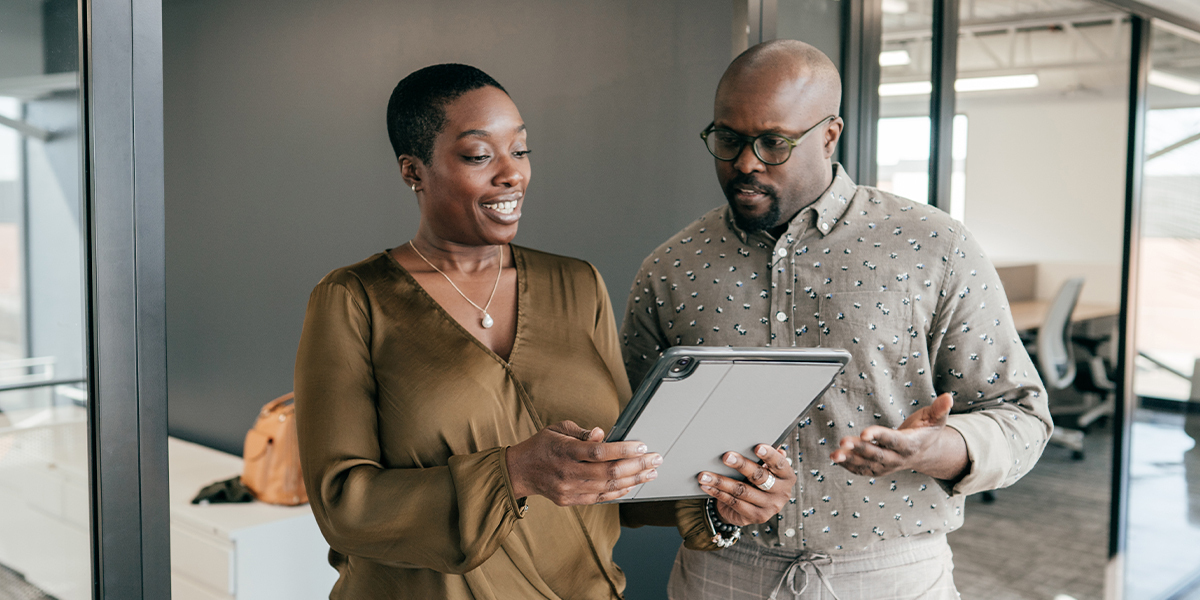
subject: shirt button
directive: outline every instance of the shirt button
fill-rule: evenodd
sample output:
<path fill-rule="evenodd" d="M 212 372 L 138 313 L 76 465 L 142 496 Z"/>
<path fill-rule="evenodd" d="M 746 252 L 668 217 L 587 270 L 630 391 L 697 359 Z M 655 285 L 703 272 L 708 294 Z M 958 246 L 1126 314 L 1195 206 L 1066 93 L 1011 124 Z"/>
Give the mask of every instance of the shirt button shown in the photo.
<path fill-rule="evenodd" d="M 784 312 L 780 311 L 775 314 L 776 319 L 780 322 L 785 322 L 788 318 L 787 316 Z"/>
<path fill-rule="evenodd" d="M 788 528 L 784 533 L 785 536 L 790 538 L 795 536 L 795 529 L 791 528 Z"/>
<path fill-rule="evenodd" d="M 823 231 L 828 231 L 829 227 L 828 223 L 821 223 L 819 228 Z"/>
<path fill-rule="evenodd" d="M 779 248 L 777 251 L 778 256 L 782 257 L 787 255 L 787 249 L 783 248 Z"/>

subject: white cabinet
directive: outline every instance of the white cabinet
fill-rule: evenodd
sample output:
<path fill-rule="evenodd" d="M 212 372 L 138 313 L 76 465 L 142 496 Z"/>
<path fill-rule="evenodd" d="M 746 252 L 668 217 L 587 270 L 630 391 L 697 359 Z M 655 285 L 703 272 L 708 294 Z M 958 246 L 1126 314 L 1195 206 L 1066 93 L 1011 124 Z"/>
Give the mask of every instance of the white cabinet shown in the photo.
<path fill-rule="evenodd" d="M 308 505 L 284 508 L 260 503 L 193 505 L 189 502 L 204 485 L 238 475 L 243 468 L 241 458 L 171 437 L 169 444 L 172 591 L 174 600 L 318 600 L 327 598 L 338 573 L 326 562 L 328 549 Z M 61 600 L 90 600 L 91 579 L 86 415 L 82 409 L 67 407 L 3 414 L 6 426 L 0 432 L 0 563 L 22 574 L 28 581 Z"/>
<path fill-rule="evenodd" d="M 86 413 L 75 406 L 39 409 L 10 410 L 0 414 L 0 563 L 24 576 L 27 581 L 60 600 L 91 600 L 91 576 Z"/>
<path fill-rule="evenodd" d="M 240 458 L 202 446 L 173 438 L 169 440 L 170 467 L 172 591 L 174 600 L 213 600 L 217 599 L 260 600 L 286 599 L 291 600 L 326 599 L 338 574 L 327 562 L 328 547 L 308 506 L 282 507 L 259 503 L 192 505 L 189 500 L 205 485 L 234 476 L 241 472 L 242 462 Z"/>

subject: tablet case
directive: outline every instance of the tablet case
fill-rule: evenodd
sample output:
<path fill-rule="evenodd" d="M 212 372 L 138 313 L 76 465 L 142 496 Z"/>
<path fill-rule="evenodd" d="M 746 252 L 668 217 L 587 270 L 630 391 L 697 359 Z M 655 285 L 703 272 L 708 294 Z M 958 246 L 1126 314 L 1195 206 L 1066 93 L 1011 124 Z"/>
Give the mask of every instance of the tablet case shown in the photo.
<path fill-rule="evenodd" d="M 731 450 L 753 459 L 753 447 L 764 442 L 777 446 L 784 442 L 813 401 L 821 396 L 851 357 L 843 350 L 803 348 L 722 348 L 681 346 L 668 349 L 648 374 L 610 432 L 607 441 L 636 440 L 646 444 L 650 452 L 660 453 L 664 459 L 655 480 L 639 485 L 616 502 L 664 500 L 705 496 L 695 478 L 702 470 L 742 479 L 740 474 L 720 461 L 724 453 Z"/>

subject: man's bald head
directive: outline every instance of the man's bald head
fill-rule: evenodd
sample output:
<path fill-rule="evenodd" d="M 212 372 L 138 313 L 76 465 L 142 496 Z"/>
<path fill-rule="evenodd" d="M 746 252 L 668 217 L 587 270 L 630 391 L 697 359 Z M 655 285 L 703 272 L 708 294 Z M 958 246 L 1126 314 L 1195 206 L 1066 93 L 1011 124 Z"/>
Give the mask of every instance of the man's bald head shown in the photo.
<path fill-rule="evenodd" d="M 771 134 L 792 141 L 791 153 L 783 163 L 765 164 L 752 148 L 757 144 L 744 143 L 734 159 L 716 159 L 717 176 L 739 226 L 747 230 L 765 230 L 781 227 L 804 207 L 812 203 L 833 181 L 832 158 L 844 124 L 839 117 L 841 94 L 840 76 L 829 58 L 812 46 L 795 40 L 778 40 L 757 45 L 738 56 L 727 69 L 718 86 L 714 106 L 713 130 L 724 130 L 726 139 L 735 134 L 744 141 Z"/>
<path fill-rule="evenodd" d="M 718 84 L 717 97 L 719 102 L 723 92 L 748 87 L 757 89 L 772 88 L 797 94 L 803 98 L 803 103 L 824 114 L 836 114 L 840 111 L 841 93 L 840 75 L 832 61 L 822 52 L 813 46 L 797 40 L 773 40 L 756 45 L 743 52 L 729 65 Z"/>

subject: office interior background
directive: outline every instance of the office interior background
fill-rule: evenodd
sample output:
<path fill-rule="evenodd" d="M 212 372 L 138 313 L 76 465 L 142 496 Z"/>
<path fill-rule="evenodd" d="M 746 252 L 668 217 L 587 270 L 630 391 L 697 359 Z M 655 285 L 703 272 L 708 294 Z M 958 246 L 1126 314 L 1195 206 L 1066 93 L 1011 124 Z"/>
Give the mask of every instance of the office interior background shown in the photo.
<path fill-rule="evenodd" d="M 1060 432 L 1035 469 L 1013 487 L 969 499 L 966 526 L 950 535 L 957 584 L 966 599 L 1200 598 L 1200 142 L 1200 5 L 1190 0 L 830 0 L 382 1 L 4 0 L 0 2 L 0 598 L 323 598 L 336 577 L 308 507 L 188 504 L 200 486 L 239 474 L 243 438 L 262 404 L 291 390 L 293 362 L 308 293 L 324 273 L 409 239 L 419 216 L 389 148 L 383 116 L 390 90 L 407 73 L 432 63 L 461 62 L 480 67 L 506 86 L 528 125 L 534 172 L 517 244 L 590 260 L 602 273 L 619 308 L 641 259 L 671 234 L 724 200 L 698 132 L 710 122 L 715 85 L 732 56 L 756 42 L 779 38 L 804 39 L 827 53 L 843 71 L 845 131 L 837 158 L 854 179 L 946 210 L 975 233 L 1001 272 L 1015 319 L 1028 336 L 1068 335 L 1075 375 L 1050 392 Z M 615 555 L 628 576 L 630 600 L 662 598 L 679 537 L 672 529 L 625 529 Z M 1055 322 L 1050 306 L 1073 300 L 1073 318 Z"/>

